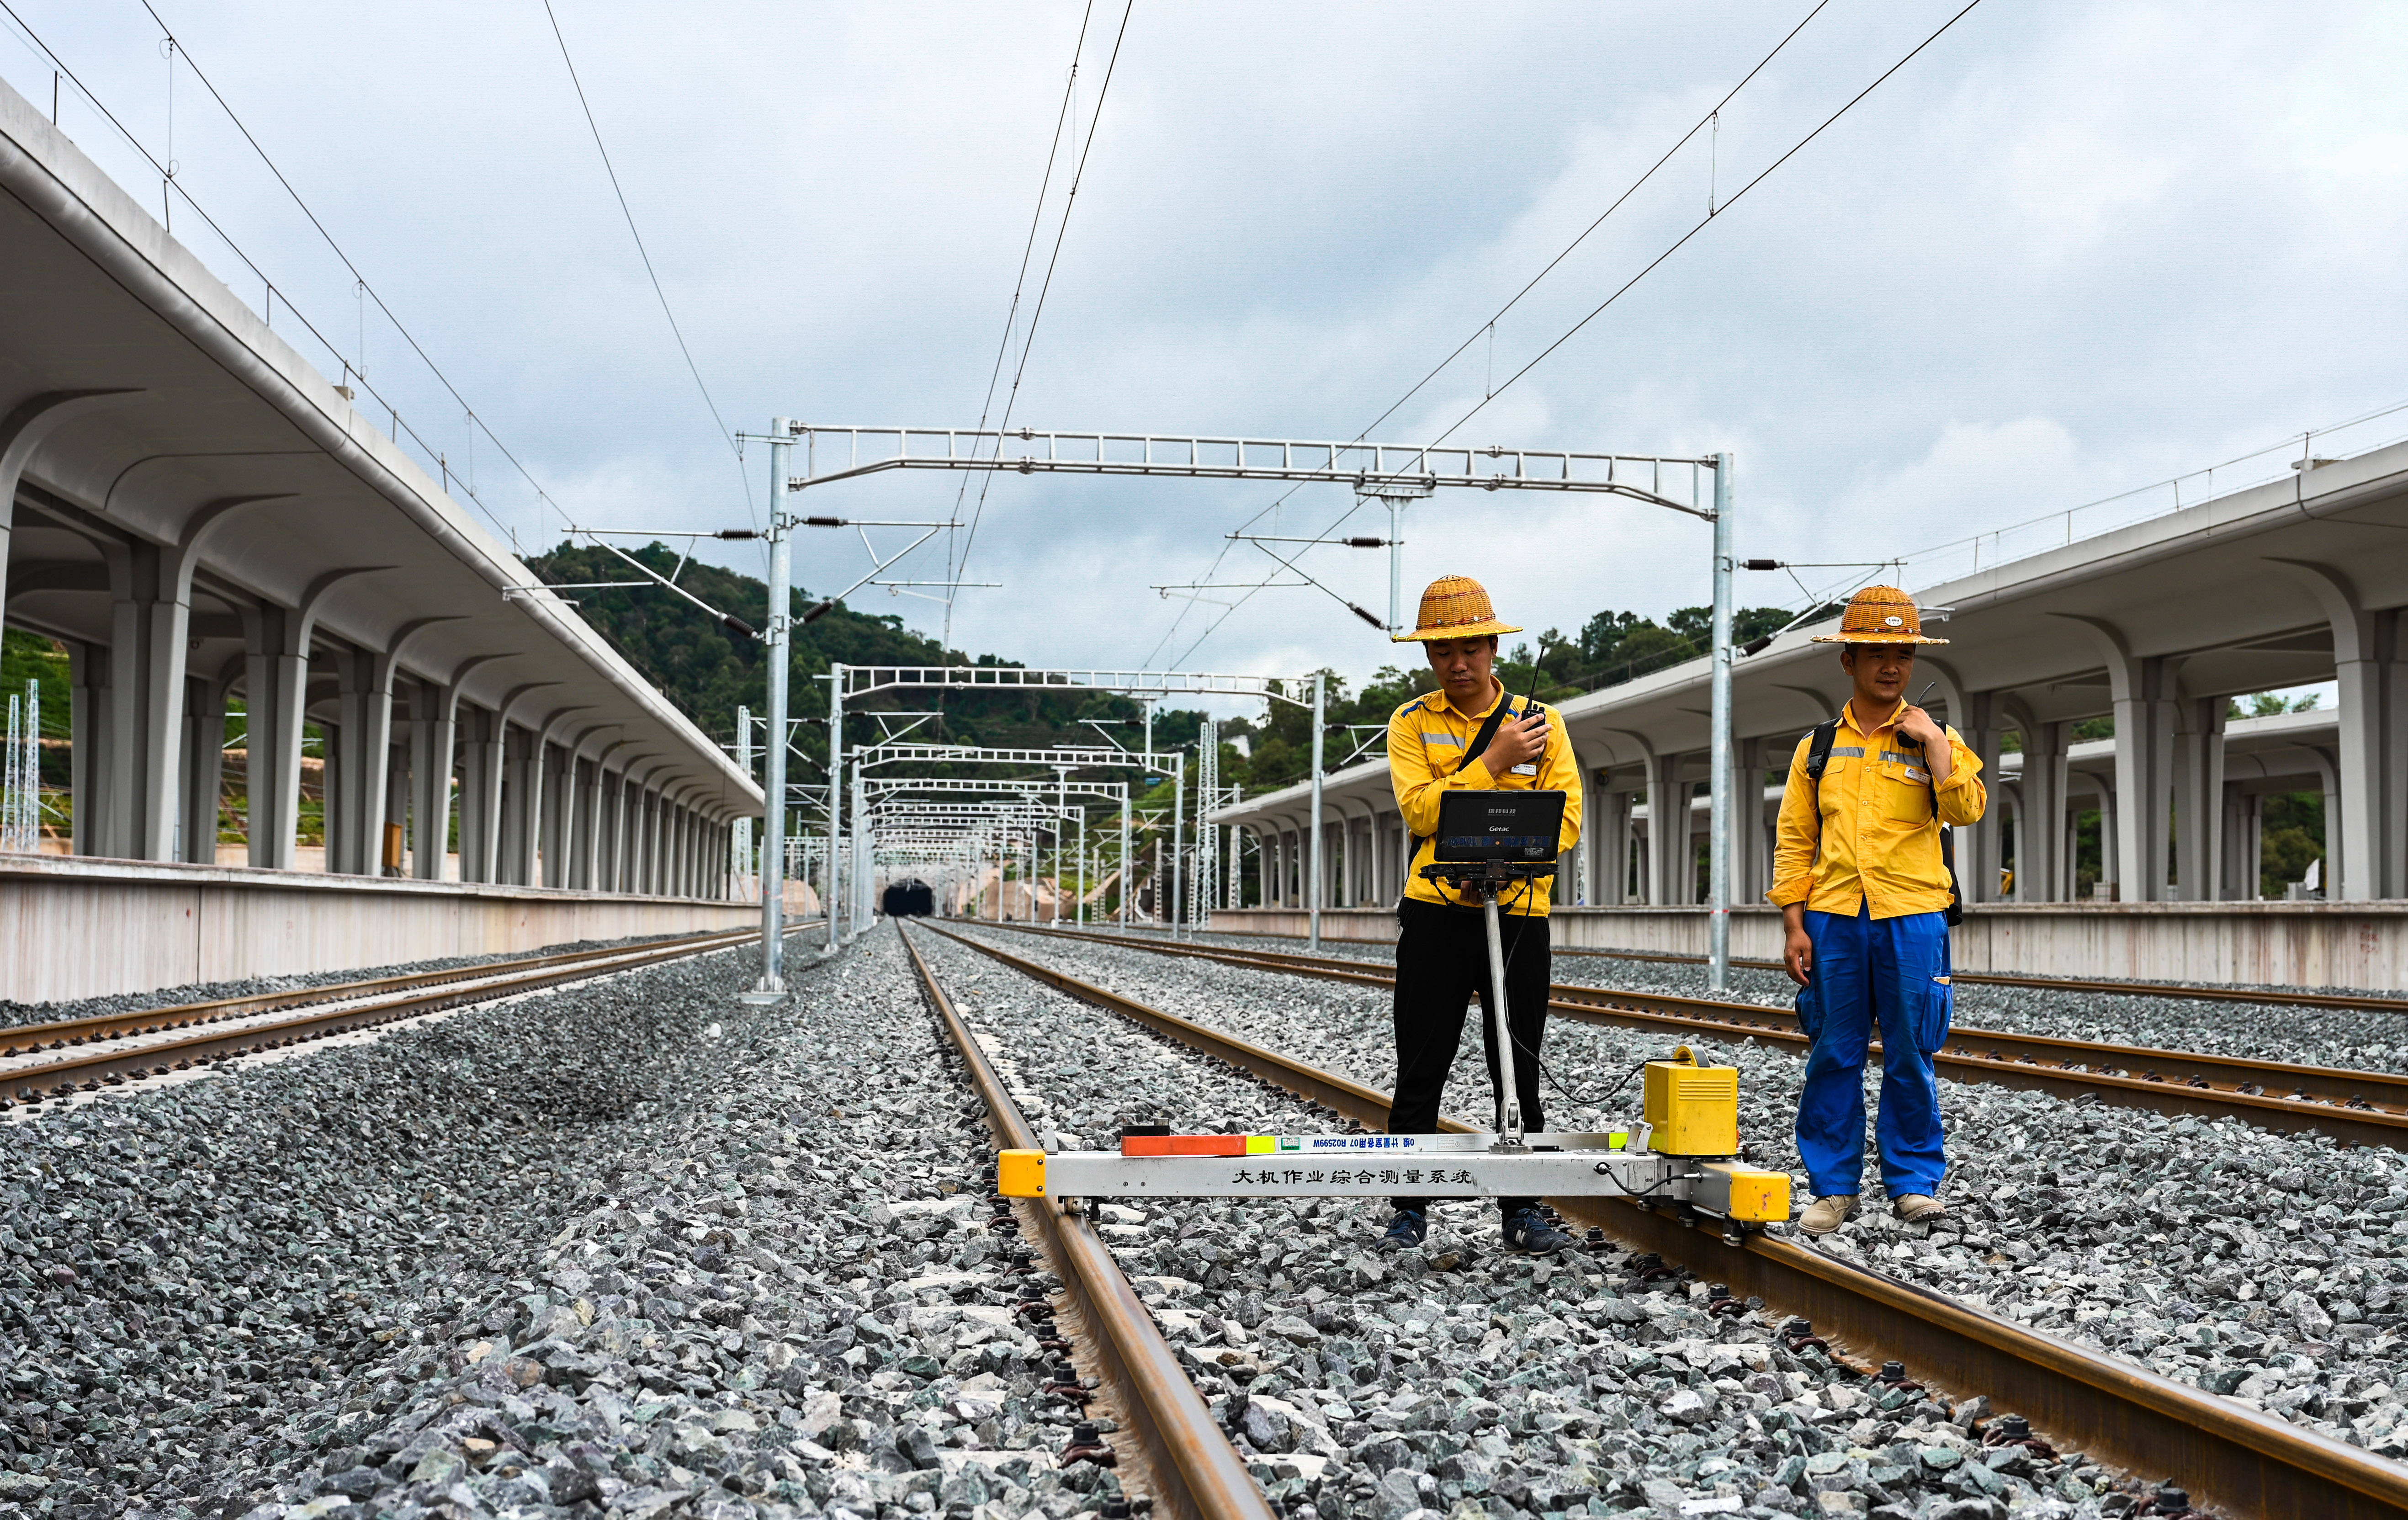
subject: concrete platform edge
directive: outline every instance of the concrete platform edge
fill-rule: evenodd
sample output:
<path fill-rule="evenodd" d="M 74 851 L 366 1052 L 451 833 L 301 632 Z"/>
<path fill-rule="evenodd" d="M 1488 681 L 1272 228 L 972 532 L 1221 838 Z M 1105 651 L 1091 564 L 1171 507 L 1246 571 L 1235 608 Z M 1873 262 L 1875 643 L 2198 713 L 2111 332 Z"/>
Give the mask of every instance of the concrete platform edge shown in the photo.
<path fill-rule="evenodd" d="M 2395 991 L 2408 984 L 2408 901 L 2379 902 L 1969 905 L 1963 925 L 1953 934 L 1955 965 L 1963 971 L 2057 977 L 2181 981 L 2229 984 Z M 1706 948 L 1708 913 L 1703 908 L 1558 908 L 1550 918 L 1557 947 L 1701 955 Z M 1780 915 L 1769 907 L 1733 910 L 1730 946 L 1735 956 L 1773 960 L 1780 954 Z M 1325 910 L 1321 928 L 1326 940 L 1392 940 L 1395 914 L 1384 907 Z M 1215 910 L 1215 931 L 1302 937 L 1308 917 L 1300 909 Z"/>
<path fill-rule="evenodd" d="M 323 973 L 449 957 L 533 952 L 562 943 L 739 928 L 758 923 L 758 906 L 747 903 L 91 858 L 0 855 L 0 998 L 24 1003 L 68 1000 L 269 976 Z"/>

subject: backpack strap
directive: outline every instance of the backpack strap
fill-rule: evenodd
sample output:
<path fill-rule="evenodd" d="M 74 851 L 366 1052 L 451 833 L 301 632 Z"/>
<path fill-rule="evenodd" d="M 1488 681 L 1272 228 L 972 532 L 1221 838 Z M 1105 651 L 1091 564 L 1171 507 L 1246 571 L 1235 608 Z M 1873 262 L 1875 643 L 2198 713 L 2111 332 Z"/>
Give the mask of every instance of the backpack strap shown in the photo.
<path fill-rule="evenodd" d="M 1506 717 L 1512 704 L 1510 693 L 1501 693 L 1498 703 L 1476 733 L 1467 749 L 1455 773 L 1459 774 L 1483 753 Z"/>
<path fill-rule="evenodd" d="M 1805 773 L 1813 791 L 1813 816 L 1815 823 L 1815 845 L 1809 866 L 1819 860 L 1822 824 L 1819 798 L 1819 789 L 1822 777 L 1828 765 L 1840 720 L 1833 719 L 1816 725 L 1811 732 L 1809 750 L 1805 764 Z"/>

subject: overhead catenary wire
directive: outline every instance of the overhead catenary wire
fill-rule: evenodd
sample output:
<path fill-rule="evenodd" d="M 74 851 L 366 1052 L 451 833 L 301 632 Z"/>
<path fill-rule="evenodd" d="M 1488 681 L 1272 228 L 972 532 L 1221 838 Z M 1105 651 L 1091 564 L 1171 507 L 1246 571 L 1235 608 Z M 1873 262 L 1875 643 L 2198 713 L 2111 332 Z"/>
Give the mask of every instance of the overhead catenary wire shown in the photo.
<path fill-rule="evenodd" d="M 154 7 L 144 0 L 145 7 L 169 41 L 351 275 L 361 296 L 375 299 L 380 309 L 445 390 L 459 403 L 466 419 L 488 437 L 536 494 L 538 502 L 559 508 L 537 480 L 468 403 L 375 290 L 192 56 L 189 48 L 170 31 Z M 7 0 L 0 0 L 0 9 L 32 45 L 50 60 L 57 76 L 76 84 L 80 94 L 161 178 L 227 249 L 273 292 L 274 282 L 255 259 L 207 211 L 167 167 Z M 342 350 L 288 297 L 285 308 L 328 352 L 343 364 L 366 393 L 392 414 L 395 434 L 406 434 L 431 459 L 440 461 L 441 450 L 401 418 L 397 408 L 375 387 L 362 368 L 344 358 Z M 480 496 L 469 490 L 469 498 L 501 534 L 515 537 Z"/>
<path fill-rule="evenodd" d="M 1006 357 L 1009 352 L 1037 237 L 1041 226 L 1054 170 L 1061 152 L 1064 126 L 1070 122 L 1078 69 L 1093 9 L 1093 0 L 1086 0 L 1045 168 L 1027 233 L 1004 329 L 999 341 L 979 418 L 978 430 L 983 435 Z M 961 568 L 955 552 L 953 534 L 948 532 L 948 579 L 957 578 Z M 950 648 L 953 601 L 948 595 L 939 649 Z M 969 480 L 966 474 L 958 484 L 953 516 L 958 520 Z M 1002 447 L 999 430 L 995 448 Z"/>
<path fill-rule="evenodd" d="M 1507 300 L 1355 436 L 1357 443 L 1411 400 L 1484 337 L 1489 340 L 1489 373 L 1484 386 L 1484 396 L 1493 399 L 1498 391 L 1493 380 L 1493 348 L 1496 324 L 1553 273 L 1698 135 L 1718 120 L 1718 116 L 1827 7 L 1830 0 L 1820 0 L 1707 111 L 1563 248 Z M 1295 484 L 1240 525 L 1239 533 L 1277 509 L 1302 487 Z M 1228 552 L 1225 546 L 1205 573 L 1206 578 L 1218 569 Z M 1177 633 L 1176 619 L 1155 648 L 1154 653 Z M 1197 639 L 1210 635 L 1227 617 L 1226 613 Z"/>
<path fill-rule="evenodd" d="M 1495 325 L 1553 273 L 1683 149 L 1717 121 L 1719 115 L 1805 28 L 1830 2 L 1819 0 L 1740 80 L 1523 286 L 1441 360 L 1366 426 L 1357 442 L 1401 408 L 1485 335 L 1493 337 Z M 1492 398 L 1498 388 L 1491 385 L 1484 388 Z"/>
<path fill-rule="evenodd" d="M 457 404 L 476 429 L 481 430 L 536 494 L 539 502 L 561 509 L 538 480 L 480 416 L 395 314 L 346 251 L 194 58 L 191 50 L 165 22 L 150 0 L 142 0 L 143 7 L 192 71 L 356 282 Z M 48 54 L 131 145 L 165 175 L 166 169 L 114 115 L 6 0 L 0 0 L 0 6 Z M 266 275 L 199 206 L 179 183 L 175 191 L 252 270 L 265 280 Z M 294 307 L 288 294 L 286 304 L 328 351 L 340 356 L 340 350 Z M 363 387 L 398 415 L 398 410 L 377 393 L 366 375 L 353 366 Z M 499 528 L 503 527 L 489 508 L 471 491 L 471 498 Z M 411 437 L 432 454 L 435 447 L 411 429 Z"/>
<path fill-rule="evenodd" d="M 1981 0 L 1971 0 L 1894 63 L 1698 221 L 1486 395 L 1423 446 L 1429 449 L 1444 442 L 1512 386 L 1564 346 L 1672 256 L 1914 59 L 1980 5 Z M 1359 495 L 1356 501 L 1321 531 L 1326 538 L 1361 509 Z M 1216 619 L 1181 658 L 1182 664 L 1235 609 Z"/>
<path fill-rule="evenodd" d="M 1577 335 L 1648 275 L 1795 156 L 1979 6 L 1981 0 L 1971 1 L 1744 184 L 1590 310 L 1455 422 L 1429 440 L 1426 448 L 1441 444 L 1496 399 Z"/>
<path fill-rule="evenodd" d="M 752 502 L 750 472 L 744 468 L 742 452 L 711 396 L 673 311 L 616 172 L 551 0 L 544 0 L 544 7 L 568 76 L 636 248 L 686 366 L 723 440 L 728 445 L 744 491 L 749 518 L 757 532 L 761 523 Z"/>
<path fill-rule="evenodd" d="M 1087 161 L 1110 91 L 1135 2 L 1127 0 L 1090 120 L 1086 139 L 1080 148 L 1054 242 L 996 430 L 999 436 L 1009 425 L 1050 290 Z M 986 498 L 996 471 L 987 471 L 982 480 L 982 487 L 954 574 L 963 573 L 974 546 Z"/>

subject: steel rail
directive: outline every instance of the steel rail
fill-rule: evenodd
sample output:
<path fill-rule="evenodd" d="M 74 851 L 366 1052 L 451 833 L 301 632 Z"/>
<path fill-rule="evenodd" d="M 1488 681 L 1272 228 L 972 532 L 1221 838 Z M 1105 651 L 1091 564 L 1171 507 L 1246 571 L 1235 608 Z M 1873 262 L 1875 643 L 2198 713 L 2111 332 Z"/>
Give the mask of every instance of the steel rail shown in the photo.
<path fill-rule="evenodd" d="M 1093 1343 L 1111 1384 L 1123 1392 L 1134 1436 L 1145 1457 L 1157 1513 L 1192 1520 L 1272 1520 L 1273 1512 L 1135 1291 L 1088 1219 L 1039 1199 L 1024 1212 L 1038 1220 L 1044 1250 L 1094 1336 Z M 957 1013 L 919 949 L 898 925 L 897 931 L 929 1001 L 991 1118 L 999 1148 L 1037 1150 L 1041 1146 L 968 1026 Z"/>
<path fill-rule="evenodd" d="M 295 989 L 0 1028 L 0 1058 L 133 1035 L 155 1033 L 279 1010 L 509 973 L 514 970 L 616 954 L 652 945 L 701 945 L 707 941 L 752 937 L 756 931 L 718 931 L 632 945 L 528 956 L 430 971 L 412 972 Z"/>
<path fill-rule="evenodd" d="M 2008 973 L 1957 972 L 1953 975 L 1956 982 L 2044 990 L 2059 990 L 2160 997 L 2408 1014 L 2408 998 L 2341 994 L 2289 993 L 2259 988 L 2218 988 L 2163 982 L 2071 979 Z M 1556 946 L 1554 954 L 1671 964 L 1705 965 L 1706 956 L 1682 954 L 1623 951 Z M 1784 969 L 1779 961 L 1734 958 L 1732 966 L 1775 972 Z"/>
<path fill-rule="evenodd" d="M 1952 976 L 1956 983 L 2211 1001 L 2225 1001 L 2324 1010 L 2408 1014 L 2408 997 L 2320 993 L 2290 993 L 2254 987 L 2208 987 L 2167 982 L 2057 978 L 2022 974 L 1956 971 Z M 1660 964 L 1705 965 L 1707 956 L 1679 953 L 1612 950 L 1557 945 L 1552 954 Z M 1734 956 L 1732 967 L 1776 972 L 1783 969 L 1782 962 Z M 1263 936 L 1268 938 L 1301 938 L 1294 936 Z"/>
<path fill-rule="evenodd" d="M 1958 1026 L 1933 1058 L 1936 1068 L 1956 1080 L 2077 1097 L 2164 1113 L 2235 1118 L 2283 1133 L 2315 1131 L 2349 1144 L 2408 1149 L 2408 1076 L 2143 1047 L 2128 1047 Z M 1803 1055 L 1811 1043 L 1783 1011 L 1758 1005 L 1554 983 L 1549 1010 L 1583 1023 L 1755 1040 Z M 1370 986 L 1393 986 L 1393 975 L 1375 961 L 1166 942 L 1139 938 L 1007 923 L 991 926 Z M 1881 1058 L 1881 1041 L 1870 1040 L 1870 1058 Z"/>
<path fill-rule="evenodd" d="M 1813 1319 L 1816 1331 L 1860 1363 L 1899 1360 L 1921 1382 L 1959 1398 L 1986 1394 L 2001 1409 L 2014 1409 L 2062 1449 L 2079 1449 L 2131 1473 L 2172 1473 L 2202 1503 L 2245 1516 L 2315 1515 L 2338 1520 L 2408 1520 L 2408 1468 L 2205 1391 L 2163 1378 L 2081 1345 L 1973 1310 L 1921 1286 L 1765 1235 L 1749 1233 L 1738 1246 L 1682 1216 L 1672 1206 L 1623 1198 L 1561 1198 L 1549 1200 L 1565 1216 L 1605 1232 L 1784 1313 Z M 1375 1089 L 1135 1001 L 996 947 L 932 925 L 936 931 L 1094 1006 L 1120 1014 L 1369 1126 L 1385 1127 L 1388 1097 Z M 1443 1120 L 1448 1133 L 1480 1132 L 1456 1121 Z"/>
<path fill-rule="evenodd" d="M 534 958 L 528 962 L 496 963 L 507 969 L 497 976 L 489 968 L 471 968 L 469 977 L 432 972 L 405 989 L 290 1018 L 173 1039 L 146 1041 L 0 1070 L 0 1110 L 176 1071 L 589 978 L 740 946 L 757 939 L 757 931 L 743 930 L 638 946 Z M 351 986 L 371 986 L 414 980 L 400 976 Z"/>

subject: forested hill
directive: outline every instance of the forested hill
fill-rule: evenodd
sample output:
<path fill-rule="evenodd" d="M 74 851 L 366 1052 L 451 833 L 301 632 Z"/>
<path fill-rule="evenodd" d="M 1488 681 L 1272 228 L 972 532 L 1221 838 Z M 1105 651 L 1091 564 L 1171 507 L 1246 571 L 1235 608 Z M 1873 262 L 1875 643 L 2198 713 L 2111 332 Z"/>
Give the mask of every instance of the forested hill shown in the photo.
<path fill-rule="evenodd" d="M 566 591 L 586 620 L 709 735 L 731 742 L 738 705 L 761 714 L 767 703 L 763 646 L 724 630 L 695 606 L 656 586 Z M 1143 709 L 1133 699 L 1101 694 L 950 691 L 893 693 L 847 710 L 941 710 L 942 717 L 916 728 L 911 738 L 1001 747 L 1036 748 L 1102 741 L 1093 719 L 1124 745 L 1140 747 Z M 1704 652 L 1706 609 L 1676 609 L 1663 624 L 1629 612 L 1600 611 L 1570 638 L 1551 629 L 1541 636 L 1541 697 L 1556 702 Z M 992 654 L 968 655 L 907 629 L 898 615 L 871 615 L 841 604 L 810 624 L 796 624 L 789 673 L 793 715 L 812 720 L 825 713 L 825 687 L 814 680 L 834 663 L 1015 666 Z M 1223 722 L 1222 779 L 1253 794 L 1303 780 L 1310 763 L 1310 715 L 1295 704 L 1275 703 L 1263 718 Z M 1327 707 L 1329 763 L 1341 763 L 1404 699 L 1434 685 L 1426 667 L 1384 667 L 1357 693 L 1331 674 Z M 686 566 L 678 581 L 701 600 L 757 625 L 766 614 L 763 581 L 696 562 Z M 557 585 L 633 580 L 635 574 L 604 550 L 567 544 L 529 562 L 540 580 Z M 1155 746 L 1193 750 L 1202 713 L 1164 708 L 1154 713 Z M 1515 692 L 1529 689 L 1533 649 L 1517 641 L 1498 669 Z M 1742 640 L 1784 625 L 1791 614 L 1775 609 L 1747 609 L 1735 619 Z M 634 553 L 664 576 L 677 570 L 678 552 L 656 543 Z M 798 749 L 824 761 L 824 723 L 806 723 L 796 737 Z M 791 613 L 797 620 L 819 599 L 799 588 L 792 594 Z"/>

